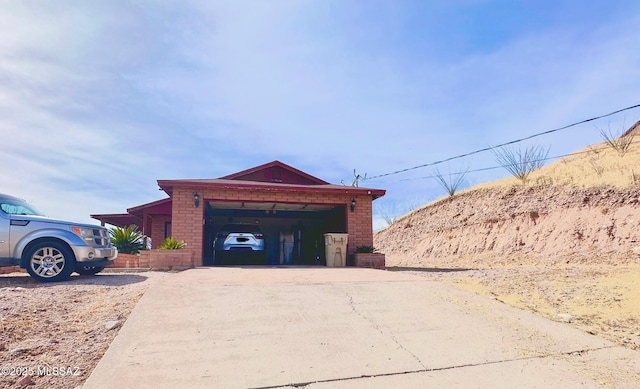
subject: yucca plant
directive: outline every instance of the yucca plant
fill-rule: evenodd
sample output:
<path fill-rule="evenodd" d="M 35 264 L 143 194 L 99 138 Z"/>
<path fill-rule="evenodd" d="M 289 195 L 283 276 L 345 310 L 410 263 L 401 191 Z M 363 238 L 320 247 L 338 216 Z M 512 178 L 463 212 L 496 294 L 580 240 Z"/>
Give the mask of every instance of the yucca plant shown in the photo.
<path fill-rule="evenodd" d="M 143 235 L 135 224 L 123 227 L 117 227 L 110 230 L 111 243 L 117 248 L 119 253 L 128 254 L 138 254 L 140 250 L 146 249 L 143 240 Z"/>
<path fill-rule="evenodd" d="M 178 241 L 176 238 L 172 237 L 167 237 L 160 246 L 159 249 L 166 250 L 174 250 L 183 249 L 186 245 L 184 241 Z"/>
<path fill-rule="evenodd" d="M 376 250 L 374 246 L 364 245 L 359 245 L 361 246 L 357 246 L 355 252 L 358 253 L 372 253 L 376 252 Z"/>

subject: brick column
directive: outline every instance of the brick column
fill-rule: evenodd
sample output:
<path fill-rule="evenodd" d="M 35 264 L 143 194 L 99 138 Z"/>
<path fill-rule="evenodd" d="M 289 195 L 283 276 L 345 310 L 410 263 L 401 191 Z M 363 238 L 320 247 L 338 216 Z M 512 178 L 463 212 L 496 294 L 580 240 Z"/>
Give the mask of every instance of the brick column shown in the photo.
<path fill-rule="evenodd" d="M 356 196 L 348 199 L 348 202 L 346 206 L 347 212 L 347 231 L 349 234 L 349 241 L 348 250 L 349 254 L 353 254 L 357 246 L 366 245 L 370 246 L 373 245 L 372 214 L 372 204 L 370 196 Z M 354 212 L 351 212 L 350 207 L 352 198 L 355 198 L 356 202 L 356 207 Z"/>
<path fill-rule="evenodd" d="M 175 188 L 172 197 L 172 236 L 179 240 L 183 240 L 186 244 L 185 250 L 191 251 L 193 260 L 195 266 L 202 266 L 203 258 L 203 229 L 204 207 L 201 195 L 200 207 L 196 208 L 194 204 L 193 193 L 197 191 L 192 188 Z"/>

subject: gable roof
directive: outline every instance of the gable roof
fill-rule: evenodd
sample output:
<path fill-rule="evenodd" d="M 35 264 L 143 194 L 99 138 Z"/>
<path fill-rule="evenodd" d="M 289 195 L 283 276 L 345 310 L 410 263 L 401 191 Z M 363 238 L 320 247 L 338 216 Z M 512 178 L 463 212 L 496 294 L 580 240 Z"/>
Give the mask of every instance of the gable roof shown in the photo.
<path fill-rule="evenodd" d="M 386 190 L 338 185 L 333 185 L 325 181 L 276 160 L 271 162 L 216 179 L 190 179 L 156 180 L 160 188 L 171 197 L 174 187 L 205 188 L 232 189 L 237 190 L 278 191 L 295 192 L 339 193 L 353 195 L 362 194 L 371 195 L 375 199 L 385 195 Z"/>
<path fill-rule="evenodd" d="M 218 178 L 221 180 L 237 180 L 244 181 L 269 182 L 291 184 L 316 185 L 327 185 L 329 183 L 277 160 L 235 173 Z M 277 177 L 273 174 L 280 174 Z"/>

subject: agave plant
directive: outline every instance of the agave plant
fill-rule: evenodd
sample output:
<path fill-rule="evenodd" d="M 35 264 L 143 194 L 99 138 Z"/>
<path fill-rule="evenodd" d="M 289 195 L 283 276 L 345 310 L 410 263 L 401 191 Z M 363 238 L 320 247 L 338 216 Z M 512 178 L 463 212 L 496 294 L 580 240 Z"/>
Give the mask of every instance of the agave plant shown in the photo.
<path fill-rule="evenodd" d="M 172 237 L 167 237 L 160 246 L 159 249 L 166 250 L 174 250 L 183 249 L 186 245 L 184 241 L 178 241 L 176 238 Z"/>
<path fill-rule="evenodd" d="M 143 240 L 143 236 L 136 225 L 130 225 L 123 227 L 117 227 L 110 230 L 111 241 L 114 246 L 117 247 L 119 253 L 128 254 L 138 254 L 140 250 L 146 249 Z"/>
<path fill-rule="evenodd" d="M 361 246 L 357 246 L 355 252 L 358 253 L 372 253 L 376 252 L 376 250 L 374 246 L 362 245 Z"/>

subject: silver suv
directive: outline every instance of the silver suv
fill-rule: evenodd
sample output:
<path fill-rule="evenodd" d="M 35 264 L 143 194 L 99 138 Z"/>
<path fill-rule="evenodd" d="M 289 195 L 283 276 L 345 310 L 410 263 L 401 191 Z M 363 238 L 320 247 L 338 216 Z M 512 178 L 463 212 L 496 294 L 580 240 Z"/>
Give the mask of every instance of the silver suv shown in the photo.
<path fill-rule="evenodd" d="M 95 274 L 101 271 L 117 257 L 117 249 L 111 245 L 108 230 L 102 227 L 56 220 L 46 217 L 25 201 L 12 196 L 0 194 L 0 266 L 19 266 L 26 269 L 33 279 L 44 282 L 67 280 L 73 271 L 82 274 Z"/>

